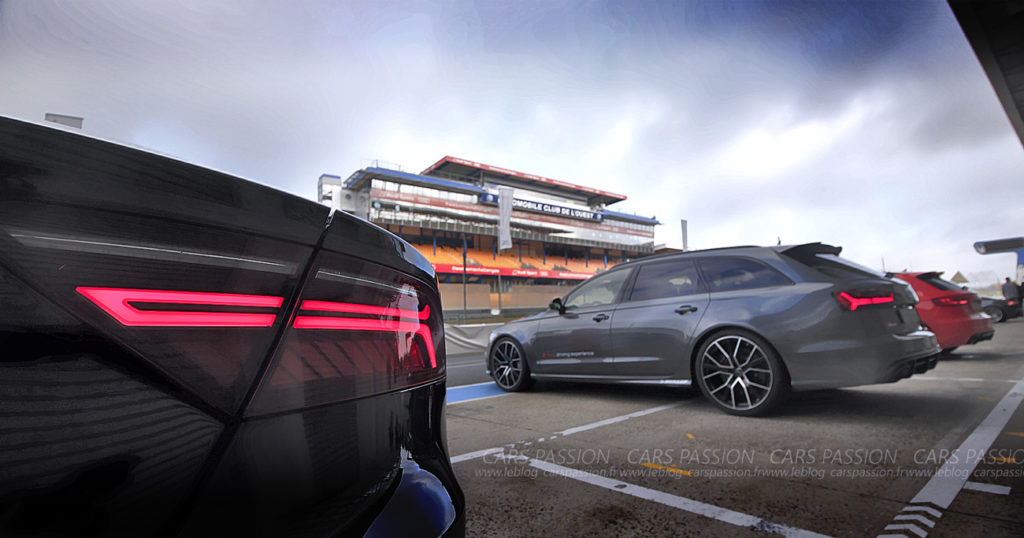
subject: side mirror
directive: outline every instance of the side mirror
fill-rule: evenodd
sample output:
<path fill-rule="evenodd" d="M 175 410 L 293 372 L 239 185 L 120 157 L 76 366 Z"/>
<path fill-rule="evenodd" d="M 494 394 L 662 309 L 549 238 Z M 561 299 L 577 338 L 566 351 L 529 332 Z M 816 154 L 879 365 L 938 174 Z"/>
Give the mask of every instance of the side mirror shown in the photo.
<path fill-rule="evenodd" d="M 562 298 L 555 298 L 548 305 L 549 309 L 558 311 L 559 314 L 565 314 L 565 308 L 562 302 Z"/>

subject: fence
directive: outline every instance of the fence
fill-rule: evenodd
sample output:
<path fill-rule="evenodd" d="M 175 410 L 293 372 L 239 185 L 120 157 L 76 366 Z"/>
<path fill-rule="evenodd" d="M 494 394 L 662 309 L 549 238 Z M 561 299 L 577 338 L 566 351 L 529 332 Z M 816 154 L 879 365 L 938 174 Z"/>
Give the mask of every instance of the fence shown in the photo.
<path fill-rule="evenodd" d="M 472 284 L 450 283 L 440 285 L 441 300 L 446 320 L 454 322 L 464 322 L 468 319 L 482 320 L 494 316 L 515 316 L 545 309 L 552 299 L 564 295 L 571 287 L 552 285 L 512 285 L 501 291 L 493 291 L 490 284 L 476 283 Z"/>
<path fill-rule="evenodd" d="M 544 285 L 517 286 L 513 285 L 505 292 L 501 294 L 501 310 L 530 308 L 541 309 L 546 308 L 552 299 L 564 295 L 570 288 L 566 286 Z M 492 298 L 493 307 L 497 309 L 497 294 L 495 293 Z"/>

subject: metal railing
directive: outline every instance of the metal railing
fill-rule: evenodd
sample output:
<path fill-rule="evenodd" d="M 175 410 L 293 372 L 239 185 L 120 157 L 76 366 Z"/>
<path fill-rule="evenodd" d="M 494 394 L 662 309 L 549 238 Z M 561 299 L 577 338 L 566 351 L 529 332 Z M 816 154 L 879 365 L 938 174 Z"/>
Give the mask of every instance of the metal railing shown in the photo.
<path fill-rule="evenodd" d="M 421 218 L 425 215 L 414 214 L 410 212 L 407 218 L 379 215 L 372 219 L 376 223 L 406 226 L 411 225 L 426 229 L 494 236 L 498 236 L 498 227 L 493 225 L 469 222 L 454 222 L 428 218 Z M 636 245 L 627 245 L 576 238 L 563 237 L 558 235 L 544 234 L 513 228 L 511 231 L 513 239 L 528 240 L 558 244 L 616 250 L 626 250 L 635 251 L 641 254 L 650 254 L 654 252 L 654 242 L 649 242 Z"/>

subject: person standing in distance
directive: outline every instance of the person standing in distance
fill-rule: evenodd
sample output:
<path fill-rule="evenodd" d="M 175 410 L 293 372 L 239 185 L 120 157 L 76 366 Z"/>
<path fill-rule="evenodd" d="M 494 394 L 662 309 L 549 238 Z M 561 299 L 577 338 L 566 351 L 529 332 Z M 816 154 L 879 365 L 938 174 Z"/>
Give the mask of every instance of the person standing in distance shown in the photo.
<path fill-rule="evenodd" d="M 1004 297 L 1008 300 L 1020 300 L 1020 291 L 1015 283 L 1011 281 L 1009 277 L 1006 277 L 1005 282 L 1001 287 Z"/>

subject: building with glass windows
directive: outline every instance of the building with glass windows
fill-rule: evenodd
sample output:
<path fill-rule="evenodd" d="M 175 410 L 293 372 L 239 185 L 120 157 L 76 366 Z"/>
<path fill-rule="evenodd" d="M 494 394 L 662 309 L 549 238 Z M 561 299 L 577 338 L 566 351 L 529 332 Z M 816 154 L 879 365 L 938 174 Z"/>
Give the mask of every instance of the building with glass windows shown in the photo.
<path fill-rule="evenodd" d="M 460 305 L 448 304 L 446 308 L 460 307 L 474 311 L 541 307 L 564 290 L 551 289 L 576 283 L 623 261 L 654 252 L 654 227 L 660 223 L 654 218 L 614 211 L 607 207 L 627 199 L 623 195 L 454 157 L 446 156 L 418 174 L 377 166 L 362 168 L 346 178 L 324 174 L 319 178 L 318 201 L 367 219 L 410 242 L 433 263 L 441 284 L 459 284 L 459 293 L 441 294 L 446 297 L 458 295 Z M 498 250 L 499 187 L 514 188 L 511 221 L 512 249 Z"/>

